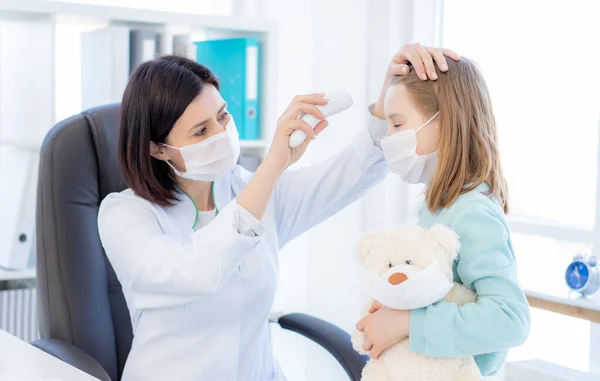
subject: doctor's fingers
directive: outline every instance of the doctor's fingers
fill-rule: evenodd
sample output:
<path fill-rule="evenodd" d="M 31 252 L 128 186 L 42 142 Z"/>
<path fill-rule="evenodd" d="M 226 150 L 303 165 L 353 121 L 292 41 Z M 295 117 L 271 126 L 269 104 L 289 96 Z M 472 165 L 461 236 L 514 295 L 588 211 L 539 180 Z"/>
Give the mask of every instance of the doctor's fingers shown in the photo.
<path fill-rule="evenodd" d="M 434 80 L 438 79 L 432 55 L 420 44 L 415 44 L 415 49 L 419 55 L 421 59 L 425 69 L 425 77 L 419 72 L 418 72 L 420 79 L 427 79 L 427 75 L 430 79 Z"/>
<path fill-rule="evenodd" d="M 327 104 L 328 101 L 325 97 L 324 99 L 325 93 L 315 93 L 313 94 L 301 95 L 297 95 L 292 101 L 292 103 L 306 103 L 319 105 L 323 105 Z"/>
<path fill-rule="evenodd" d="M 448 57 L 455 61 L 459 61 L 461 59 L 461 55 L 457 53 L 452 50 L 444 48 L 441 48 L 440 50 L 445 57 Z"/>
<path fill-rule="evenodd" d="M 408 65 L 404 64 L 391 63 L 388 70 L 388 74 L 390 77 L 393 76 L 404 76 L 408 74 L 410 70 Z"/>
<path fill-rule="evenodd" d="M 424 48 L 431 56 L 433 60 L 437 65 L 438 68 L 443 72 L 447 71 L 448 67 L 447 62 L 441 49 L 437 48 L 424 47 Z M 435 74 L 435 67 L 433 67 L 433 71 Z M 436 74 L 436 78 L 437 80 L 437 76 Z"/>
<path fill-rule="evenodd" d="M 430 53 L 440 70 L 444 72 L 448 70 L 448 67 L 446 57 L 448 57 L 455 61 L 460 60 L 460 55 L 449 49 L 439 48 L 425 47 L 425 50 Z"/>
<path fill-rule="evenodd" d="M 280 117 L 280 120 L 284 120 L 295 119 L 303 113 L 312 115 L 318 119 L 321 120 L 325 119 L 325 115 L 313 104 L 301 102 L 293 102 Z"/>
<path fill-rule="evenodd" d="M 390 65 L 411 63 L 414 69 L 418 75 L 422 80 L 426 80 L 427 78 L 424 65 L 421 56 L 416 50 L 416 46 L 421 44 L 408 44 L 403 46 L 403 48 L 395 54 Z M 426 52 L 427 56 L 430 54 Z"/>
<path fill-rule="evenodd" d="M 329 124 L 327 120 L 323 120 L 317 124 L 314 129 L 314 133 L 318 136 L 328 125 Z"/>
<path fill-rule="evenodd" d="M 323 105 L 327 104 L 328 100 L 324 98 L 325 94 L 323 93 L 314 93 L 316 94 L 299 95 L 295 96 L 290 103 L 286 109 L 281 115 L 288 115 L 292 114 L 293 119 L 298 116 L 298 114 L 294 115 L 293 111 L 297 110 L 299 106 L 305 104 L 313 106 L 314 105 Z"/>
<path fill-rule="evenodd" d="M 313 129 L 306 121 L 299 119 L 294 119 L 290 120 L 284 121 L 281 125 L 285 132 L 284 134 L 287 136 L 291 135 L 295 130 L 301 130 L 305 133 L 307 137 L 311 139 L 315 139 L 316 137 L 315 131 Z"/>

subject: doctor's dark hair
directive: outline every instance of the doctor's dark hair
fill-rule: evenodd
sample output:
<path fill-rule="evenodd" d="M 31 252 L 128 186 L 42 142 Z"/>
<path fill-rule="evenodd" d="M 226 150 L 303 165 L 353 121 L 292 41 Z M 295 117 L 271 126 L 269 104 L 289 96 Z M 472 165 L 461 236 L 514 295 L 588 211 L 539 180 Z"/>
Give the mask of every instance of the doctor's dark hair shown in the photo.
<path fill-rule="evenodd" d="M 150 147 L 151 142 L 163 143 L 177 121 L 191 102 L 201 93 L 207 84 L 213 85 L 219 91 L 218 79 L 208 68 L 189 59 L 175 56 L 165 56 L 141 64 L 132 73 L 123 95 L 120 111 L 120 125 L 118 149 L 119 164 L 126 183 L 137 195 L 153 203 L 163 206 L 171 205 L 176 199 L 175 193 L 176 179 L 165 161 L 156 159 L 151 156 Z"/>
<path fill-rule="evenodd" d="M 497 126 L 488 89 L 480 70 L 475 63 L 463 57 L 458 61 L 448 60 L 448 72 L 437 71 L 439 78 L 435 81 L 422 81 L 413 69 L 404 77 L 400 76 L 392 78 L 392 84 L 403 84 L 414 104 L 429 118 L 439 111 L 439 138 L 438 159 L 436 172 L 426 191 L 426 202 L 429 210 L 435 213 L 438 209 L 448 207 L 454 203 L 460 195 L 469 192 L 485 182 L 489 187 L 489 194 L 508 214 L 508 189 L 501 165 L 498 143 Z"/>

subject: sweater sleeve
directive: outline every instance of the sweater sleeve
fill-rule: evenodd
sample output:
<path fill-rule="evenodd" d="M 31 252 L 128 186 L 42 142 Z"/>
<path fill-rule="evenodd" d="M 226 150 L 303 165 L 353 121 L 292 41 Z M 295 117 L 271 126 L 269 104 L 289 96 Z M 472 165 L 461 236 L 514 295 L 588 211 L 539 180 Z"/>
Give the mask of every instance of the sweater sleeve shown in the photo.
<path fill-rule="evenodd" d="M 463 283 L 477 293 L 478 301 L 461 306 L 443 301 L 427 307 L 411 311 L 410 322 L 410 350 L 432 357 L 458 357 L 503 351 L 519 345 L 524 342 L 528 335 L 530 324 L 530 314 L 527 300 L 517 280 L 516 263 L 509 237 L 509 233 L 503 219 L 488 206 L 482 202 L 475 202 L 464 206 L 458 211 L 450 226 L 460 236 L 461 242 L 457 272 Z"/>

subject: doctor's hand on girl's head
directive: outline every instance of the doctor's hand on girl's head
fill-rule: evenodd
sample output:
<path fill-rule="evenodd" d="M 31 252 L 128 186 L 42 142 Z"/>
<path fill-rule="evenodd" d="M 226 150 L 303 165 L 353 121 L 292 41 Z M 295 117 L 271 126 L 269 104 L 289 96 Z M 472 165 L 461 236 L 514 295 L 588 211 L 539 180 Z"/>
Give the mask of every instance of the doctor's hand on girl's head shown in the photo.
<path fill-rule="evenodd" d="M 388 348 L 402 341 L 408 337 L 410 328 L 410 311 L 397 310 L 386 307 L 375 301 L 369 310 L 369 314 L 359 321 L 356 326 L 357 330 L 364 333 L 364 340 L 363 349 L 370 352 L 370 357 L 375 359 L 379 357 L 382 352 Z"/>
<path fill-rule="evenodd" d="M 413 68 L 419 78 L 424 81 L 428 79 L 437 80 L 438 76 L 436 72 L 434 61 L 442 72 L 447 71 L 449 66 L 447 62 L 446 57 L 450 58 L 455 61 L 460 60 L 460 55 L 448 49 L 427 47 L 417 43 L 413 44 L 406 44 L 394 55 L 387 68 L 384 80 L 379 98 L 372 111 L 374 116 L 383 120 L 385 119 L 384 104 L 385 94 L 390 81 L 395 76 L 406 76 L 410 71 L 409 63 Z"/>
<path fill-rule="evenodd" d="M 435 68 L 434 61 L 442 72 L 448 71 L 448 66 L 446 57 L 450 58 L 456 61 L 460 60 L 460 55 L 448 49 L 427 47 L 417 43 L 404 45 L 402 49 L 395 54 L 388 67 L 386 74 L 388 81 L 392 76 L 399 75 L 406 75 L 409 71 L 408 63 L 412 64 L 413 68 L 421 80 L 437 80 L 437 74 Z"/>
<path fill-rule="evenodd" d="M 274 170 L 282 172 L 288 167 L 300 159 L 313 139 L 327 127 L 328 123 L 323 114 L 315 105 L 323 106 L 327 104 L 327 100 L 324 93 L 317 94 L 301 95 L 295 97 L 287 108 L 279 118 L 273 140 L 265 161 Z M 295 148 L 290 148 L 289 143 L 290 135 L 297 129 L 304 131 L 307 137 L 301 145 Z M 305 121 L 298 118 L 303 113 L 312 115 L 321 120 L 314 129 Z"/>

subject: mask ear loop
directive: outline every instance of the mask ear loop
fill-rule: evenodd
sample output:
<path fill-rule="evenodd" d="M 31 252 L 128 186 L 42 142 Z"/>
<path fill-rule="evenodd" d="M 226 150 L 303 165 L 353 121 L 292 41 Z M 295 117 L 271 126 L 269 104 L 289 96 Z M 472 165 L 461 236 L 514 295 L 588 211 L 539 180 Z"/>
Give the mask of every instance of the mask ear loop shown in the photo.
<path fill-rule="evenodd" d="M 183 172 L 178 171 L 172 163 L 168 160 L 164 160 L 165 163 L 178 175 L 179 175 Z M 179 150 L 179 148 L 177 147 L 171 146 L 165 143 L 159 143 L 159 145 L 170 148 Z"/>
<path fill-rule="evenodd" d="M 180 150 L 180 148 L 168 145 L 169 144 L 163 143 L 159 143 L 159 145 L 163 145 L 162 146 L 174 149 Z"/>
<path fill-rule="evenodd" d="M 415 135 L 417 133 L 423 128 L 429 124 L 432 120 L 436 118 L 439 113 L 439 111 L 438 111 L 428 120 L 421 126 L 415 131 Z"/>

